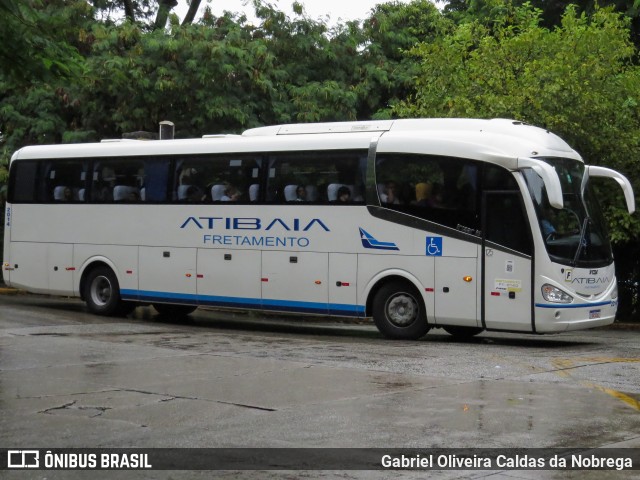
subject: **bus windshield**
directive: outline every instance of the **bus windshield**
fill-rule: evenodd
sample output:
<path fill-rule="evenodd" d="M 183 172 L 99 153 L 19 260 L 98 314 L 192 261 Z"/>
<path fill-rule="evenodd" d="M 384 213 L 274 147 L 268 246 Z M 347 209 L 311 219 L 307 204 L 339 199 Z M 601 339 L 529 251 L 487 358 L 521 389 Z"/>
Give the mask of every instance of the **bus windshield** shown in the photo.
<path fill-rule="evenodd" d="M 607 233 L 605 222 L 595 195 L 588 182 L 588 178 L 585 174 L 585 165 L 577 160 L 562 158 L 539 158 L 555 168 L 561 182 L 564 206 L 561 210 L 550 207 L 542 178 L 532 170 L 528 169 L 523 171 L 530 193 L 533 199 L 547 252 L 553 261 L 576 267 L 601 267 L 610 264 L 613 260 L 612 252 Z"/>

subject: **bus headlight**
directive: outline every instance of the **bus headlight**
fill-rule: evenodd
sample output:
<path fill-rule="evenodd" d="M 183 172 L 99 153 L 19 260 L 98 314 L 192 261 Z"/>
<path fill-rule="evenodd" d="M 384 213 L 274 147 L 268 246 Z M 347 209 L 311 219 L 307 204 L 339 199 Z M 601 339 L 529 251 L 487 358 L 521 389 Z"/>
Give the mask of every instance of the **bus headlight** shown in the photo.
<path fill-rule="evenodd" d="M 554 303 L 570 303 L 573 301 L 573 297 L 560 289 L 549 284 L 544 284 L 541 289 L 543 297 L 546 301 Z"/>
<path fill-rule="evenodd" d="M 614 300 L 618 298 L 618 289 L 617 282 L 612 290 L 611 295 L 611 299 Z"/>

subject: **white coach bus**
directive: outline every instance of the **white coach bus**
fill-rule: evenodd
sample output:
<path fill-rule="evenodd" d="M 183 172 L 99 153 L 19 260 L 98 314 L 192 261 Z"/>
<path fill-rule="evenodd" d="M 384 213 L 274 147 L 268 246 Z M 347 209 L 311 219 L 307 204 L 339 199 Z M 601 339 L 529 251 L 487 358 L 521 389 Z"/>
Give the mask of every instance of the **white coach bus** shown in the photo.
<path fill-rule="evenodd" d="M 629 180 L 613 170 L 585 165 L 578 153 L 549 131 L 511 120 L 417 119 L 364 122 L 287 125 L 251 129 L 240 135 L 207 136 L 201 139 L 153 141 L 117 141 L 89 144 L 26 147 L 13 154 L 6 214 L 3 271 L 7 284 L 33 292 L 82 297 L 91 312 L 104 315 L 126 314 L 139 304 L 151 304 L 162 314 L 188 314 L 199 306 L 209 306 L 372 318 L 380 331 L 389 338 L 418 339 L 434 326 L 457 336 L 471 336 L 484 330 L 547 333 L 594 327 L 613 323 L 617 305 L 617 290 L 612 253 L 604 221 L 589 182 L 590 177 L 611 177 L 622 187 L 630 214 L 636 208 Z"/>

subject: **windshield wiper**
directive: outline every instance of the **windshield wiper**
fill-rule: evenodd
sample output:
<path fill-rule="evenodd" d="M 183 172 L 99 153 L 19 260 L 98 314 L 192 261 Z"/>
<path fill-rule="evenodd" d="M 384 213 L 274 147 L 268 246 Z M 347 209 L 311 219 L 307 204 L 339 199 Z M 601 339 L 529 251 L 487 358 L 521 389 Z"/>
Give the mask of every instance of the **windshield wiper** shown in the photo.
<path fill-rule="evenodd" d="M 574 268 L 577 263 L 579 257 L 582 252 L 583 248 L 587 246 L 586 239 L 587 227 L 591 219 L 589 216 L 586 216 L 581 227 L 581 231 L 578 248 L 574 257 L 572 265 Z"/>

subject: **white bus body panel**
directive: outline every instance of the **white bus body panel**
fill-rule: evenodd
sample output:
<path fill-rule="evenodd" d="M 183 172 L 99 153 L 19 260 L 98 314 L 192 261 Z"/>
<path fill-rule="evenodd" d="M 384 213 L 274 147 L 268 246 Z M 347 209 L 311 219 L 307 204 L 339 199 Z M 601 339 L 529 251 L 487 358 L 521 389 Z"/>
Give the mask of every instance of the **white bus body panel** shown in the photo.
<path fill-rule="evenodd" d="M 261 308 L 261 252 L 257 250 L 245 250 L 224 248 L 218 249 L 211 249 L 199 248 L 198 252 L 197 267 L 197 290 L 198 300 L 201 305 L 217 305 L 242 308 Z"/>
<path fill-rule="evenodd" d="M 75 267 L 73 267 L 73 252 L 74 246 L 71 244 L 50 244 L 48 248 L 47 268 L 48 286 L 49 293 L 53 295 L 67 295 L 73 291 Z"/>
<path fill-rule="evenodd" d="M 12 271 L 5 270 L 5 281 L 12 286 L 19 288 L 26 288 L 36 293 L 60 295 L 69 295 L 73 293 L 74 278 L 73 255 L 73 245 L 69 244 L 30 242 L 16 242 L 12 244 L 11 265 Z"/>
<path fill-rule="evenodd" d="M 196 256 L 196 248 L 154 247 L 140 247 L 139 254 L 139 293 L 140 299 L 159 302 L 180 303 L 194 303 L 196 299 L 197 287 Z"/>
<path fill-rule="evenodd" d="M 457 326 L 478 326 L 477 310 L 478 296 L 477 285 L 480 279 L 476 278 L 477 264 L 477 258 L 436 257 L 435 262 L 435 318 L 437 324 Z M 471 280 L 464 279 L 471 276 Z"/>
<path fill-rule="evenodd" d="M 357 289 L 358 255 L 354 254 L 329 253 L 329 313 L 337 315 L 364 315 L 364 307 L 358 307 Z M 364 299 L 359 303 L 366 303 Z"/>
<path fill-rule="evenodd" d="M 48 293 L 49 287 L 49 282 L 47 270 L 48 260 L 48 244 L 35 242 L 13 241 L 11 247 L 11 256 L 7 259 L 11 266 L 10 277 L 4 280 L 11 286 L 17 288 L 24 288 L 35 293 Z"/>
<path fill-rule="evenodd" d="M 322 314 L 328 314 L 328 253 L 280 251 L 262 251 L 262 304 L 264 309 L 283 311 L 305 311 Z"/>

